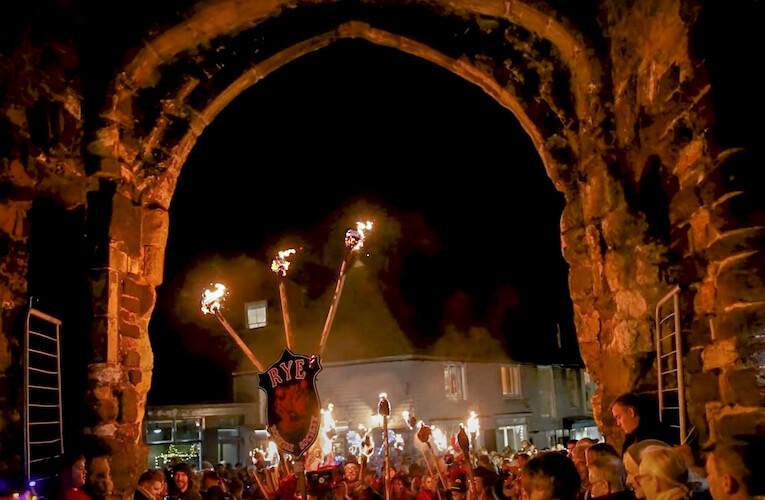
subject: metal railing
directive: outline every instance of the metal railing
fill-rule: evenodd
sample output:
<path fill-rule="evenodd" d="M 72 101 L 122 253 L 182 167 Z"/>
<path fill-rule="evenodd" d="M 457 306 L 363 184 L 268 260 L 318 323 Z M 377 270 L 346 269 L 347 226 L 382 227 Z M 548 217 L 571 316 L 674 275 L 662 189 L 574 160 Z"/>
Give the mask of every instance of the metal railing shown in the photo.
<path fill-rule="evenodd" d="M 31 481 L 35 481 L 44 489 L 42 482 L 52 479 L 56 467 L 54 461 L 64 453 L 63 435 L 60 350 L 60 337 L 61 321 L 36 309 L 30 308 L 26 320 L 24 340 L 24 463 L 26 477 Z"/>
<path fill-rule="evenodd" d="M 681 326 L 680 315 L 679 287 L 676 287 L 657 303 L 655 314 L 656 327 L 655 338 L 657 365 L 658 394 L 659 416 L 661 421 L 678 430 L 680 443 L 686 437 L 686 413 Z"/>

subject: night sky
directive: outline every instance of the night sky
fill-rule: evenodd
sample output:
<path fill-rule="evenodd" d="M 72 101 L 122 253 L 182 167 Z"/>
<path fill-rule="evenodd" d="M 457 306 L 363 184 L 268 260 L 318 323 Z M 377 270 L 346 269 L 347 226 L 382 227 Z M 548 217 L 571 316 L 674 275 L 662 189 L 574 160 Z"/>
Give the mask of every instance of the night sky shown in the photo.
<path fill-rule="evenodd" d="M 402 327 L 424 352 L 443 332 L 444 322 L 493 326 L 492 334 L 502 338 L 515 358 L 533 361 L 578 361 L 567 282 L 567 266 L 561 256 L 559 223 L 564 200 L 551 183 L 534 148 L 514 116 L 477 87 L 439 67 L 403 53 L 360 41 L 342 41 L 287 65 L 243 93 L 205 130 L 184 166 L 172 202 L 164 285 L 159 288 L 158 306 L 149 329 L 155 352 L 154 382 L 149 397 L 152 404 L 225 399 L 231 361 L 209 352 L 198 338 L 192 341 L 172 315 L 183 277 L 209 258 L 233 259 L 242 255 L 269 262 L 275 240 L 296 235 L 320 247 L 344 212 L 360 204 L 377 207 L 401 222 L 406 238 L 390 257 L 393 269 L 385 278 L 386 297 L 394 314 L 402 310 Z M 203 383 L 184 388 L 169 382 L 176 373 L 199 367 Z M 557 323 L 561 327 L 563 350 L 556 346 Z M 332 269 L 339 268 L 340 260 L 325 263 Z M 408 322 L 403 313 L 415 311 Z"/>

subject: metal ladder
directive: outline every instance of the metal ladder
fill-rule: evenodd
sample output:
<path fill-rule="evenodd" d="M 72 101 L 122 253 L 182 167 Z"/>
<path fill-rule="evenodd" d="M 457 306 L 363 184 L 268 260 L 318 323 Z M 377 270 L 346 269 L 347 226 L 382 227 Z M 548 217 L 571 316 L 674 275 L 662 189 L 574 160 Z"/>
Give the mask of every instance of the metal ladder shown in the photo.
<path fill-rule="evenodd" d="M 60 351 L 60 337 L 61 321 L 36 309 L 31 308 L 27 314 L 24 341 L 24 431 L 25 453 L 24 460 L 26 478 L 37 483 L 37 487 L 46 490 L 48 481 L 53 478 L 56 471 L 56 459 L 64 454 L 63 435 Z"/>
<path fill-rule="evenodd" d="M 655 317 L 656 324 L 655 339 L 657 366 L 659 419 L 679 431 L 679 442 L 683 443 L 686 436 L 686 424 L 685 391 L 683 373 L 683 360 L 681 330 L 680 321 L 679 286 L 677 286 L 657 303 Z"/>

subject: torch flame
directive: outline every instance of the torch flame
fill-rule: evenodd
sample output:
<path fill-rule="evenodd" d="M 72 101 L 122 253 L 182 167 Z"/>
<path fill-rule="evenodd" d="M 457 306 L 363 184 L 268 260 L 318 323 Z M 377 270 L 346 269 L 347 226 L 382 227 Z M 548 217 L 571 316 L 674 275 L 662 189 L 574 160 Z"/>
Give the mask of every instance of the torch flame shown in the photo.
<path fill-rule="evenodd" d="M 289 249 L 287 250 L 279 251 L 277 256 L 272 260 L 271 270 L 281 277 L 286 277 L 290 264 L 288 257 L 291 255 L 296 253 L 296 249 Z"/>
<path fill-rule="evenodd" d="M 475 411 L 471 411 L 470 416 L 467 422 L 467 430 L 473 438 L 477 437 L 480 433 L 480 429 L 479 420 L 477 416 Z"/>
<path fill-rule="evenodd" d="M 201 302 L 201 309 L 204 314 L 216 314 L 221 308 L 222 303 L 225 298 L 226 288 L 223 284 L 217 283 L 215 285 L 216 290 L 212 291 L 208 289 L 204 290 Z"/>
<path fill-rule="evenodd" d="M 368 221 L 365 223 L 357 221 L 356 224 L 356 229 L 348 229 L 345 236 L 345 244 L 348 249 L 352 251 L 357 251 L 364 246 L 366 236 L 365 232 L 371 230 L 373 226 L 372 222 Z"/>
<path fill-rule="evenodd" d="M 405 422 L 409 428 L 411 430 L 415 430 L 415 428 L 419 427 L 420 421 L 419 423 L 412 413 L 411 415 L 408 411 L 404 410 L 406 411 L 402 411 L 402 416 Z"/>
<path fill-rule="evenodd" d="M 434 426 L 432 429 L 432 436 L 434 443 L 436 447 L 439 451 L 443 451 L 447 449 L 447 438 L 445 433 L 440 429 Z"/>

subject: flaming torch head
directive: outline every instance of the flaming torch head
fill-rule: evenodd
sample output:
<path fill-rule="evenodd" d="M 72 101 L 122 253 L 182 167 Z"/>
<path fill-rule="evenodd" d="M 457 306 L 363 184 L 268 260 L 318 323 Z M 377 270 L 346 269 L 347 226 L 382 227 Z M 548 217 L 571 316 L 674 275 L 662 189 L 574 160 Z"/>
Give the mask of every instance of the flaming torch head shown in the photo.
<path fill-rule="evenodd" d="M 287 249 L 289 250 L 279 251 L 276 257 L 272 260 L 271 270 L 281 277 L 286 277 L 288 271 L 290 266 L 290 263 L 288 259 L 289 256 L 296 253 L 296 249 Z"/>
<path fill-rule="evenodd" d="M 471 411 L 470 416 L 467 422 L 467 430 L 470 434 L 472 439 L 475 439 L 479 435 L 480 431 L 479 419 L 478 418 L 475 411 Z"/>
<path fill-rule="evenodd" d="M 469 451 L 469 440 L 466 432 L 464 426 L 460 423 L 460 429 L 457 435 L 457 440 L 460 447 L 466 455 Z"/>
<path fill-rule="evenodd" d="M 431 428 L 427 425 L 423 424 L 420 428 L 417 433 L 417 438 L 423 443 L 427 443 L 430 437 L 432 432 Z"/>
<path fill-rule="evenodd" d="M 203 296 L 201 302 L 201 309 L 204 314 L 215 314 L 220 311 L 223 300 L 225 300 L 226 288 L 223 284 L 218 283 L 214 285 L 216 290 L 214 291 L 207 289 L 203 292 Z"/>
<path fill-rule="evenodd" d="M 381 393 L 379 397 L 378 407 L 377 409 L 378 415 L 385 417 L 389 417 L 391 413 L 391 409 L 389 401 L 387 399 L 387 393 Z"/>
<path fill-rule="evenodd" d="M 363 247 L 366 236 L 366 232 L 372 229 L 372 221 L 367 221 L 366 223 L 360 222 L 356 222 L 356 229 L 348 229 L 345 236 L 345 246 L 351 251 L 356 251 Z"/>
<path fill-rule="evenodd" d="M 408 411 L 402 411 L 402 416 L 403 418 L 410 430 L 414 430 L 417 426 L 417 420 L 414 416 L 414 415 L 409 413 Z"/>

